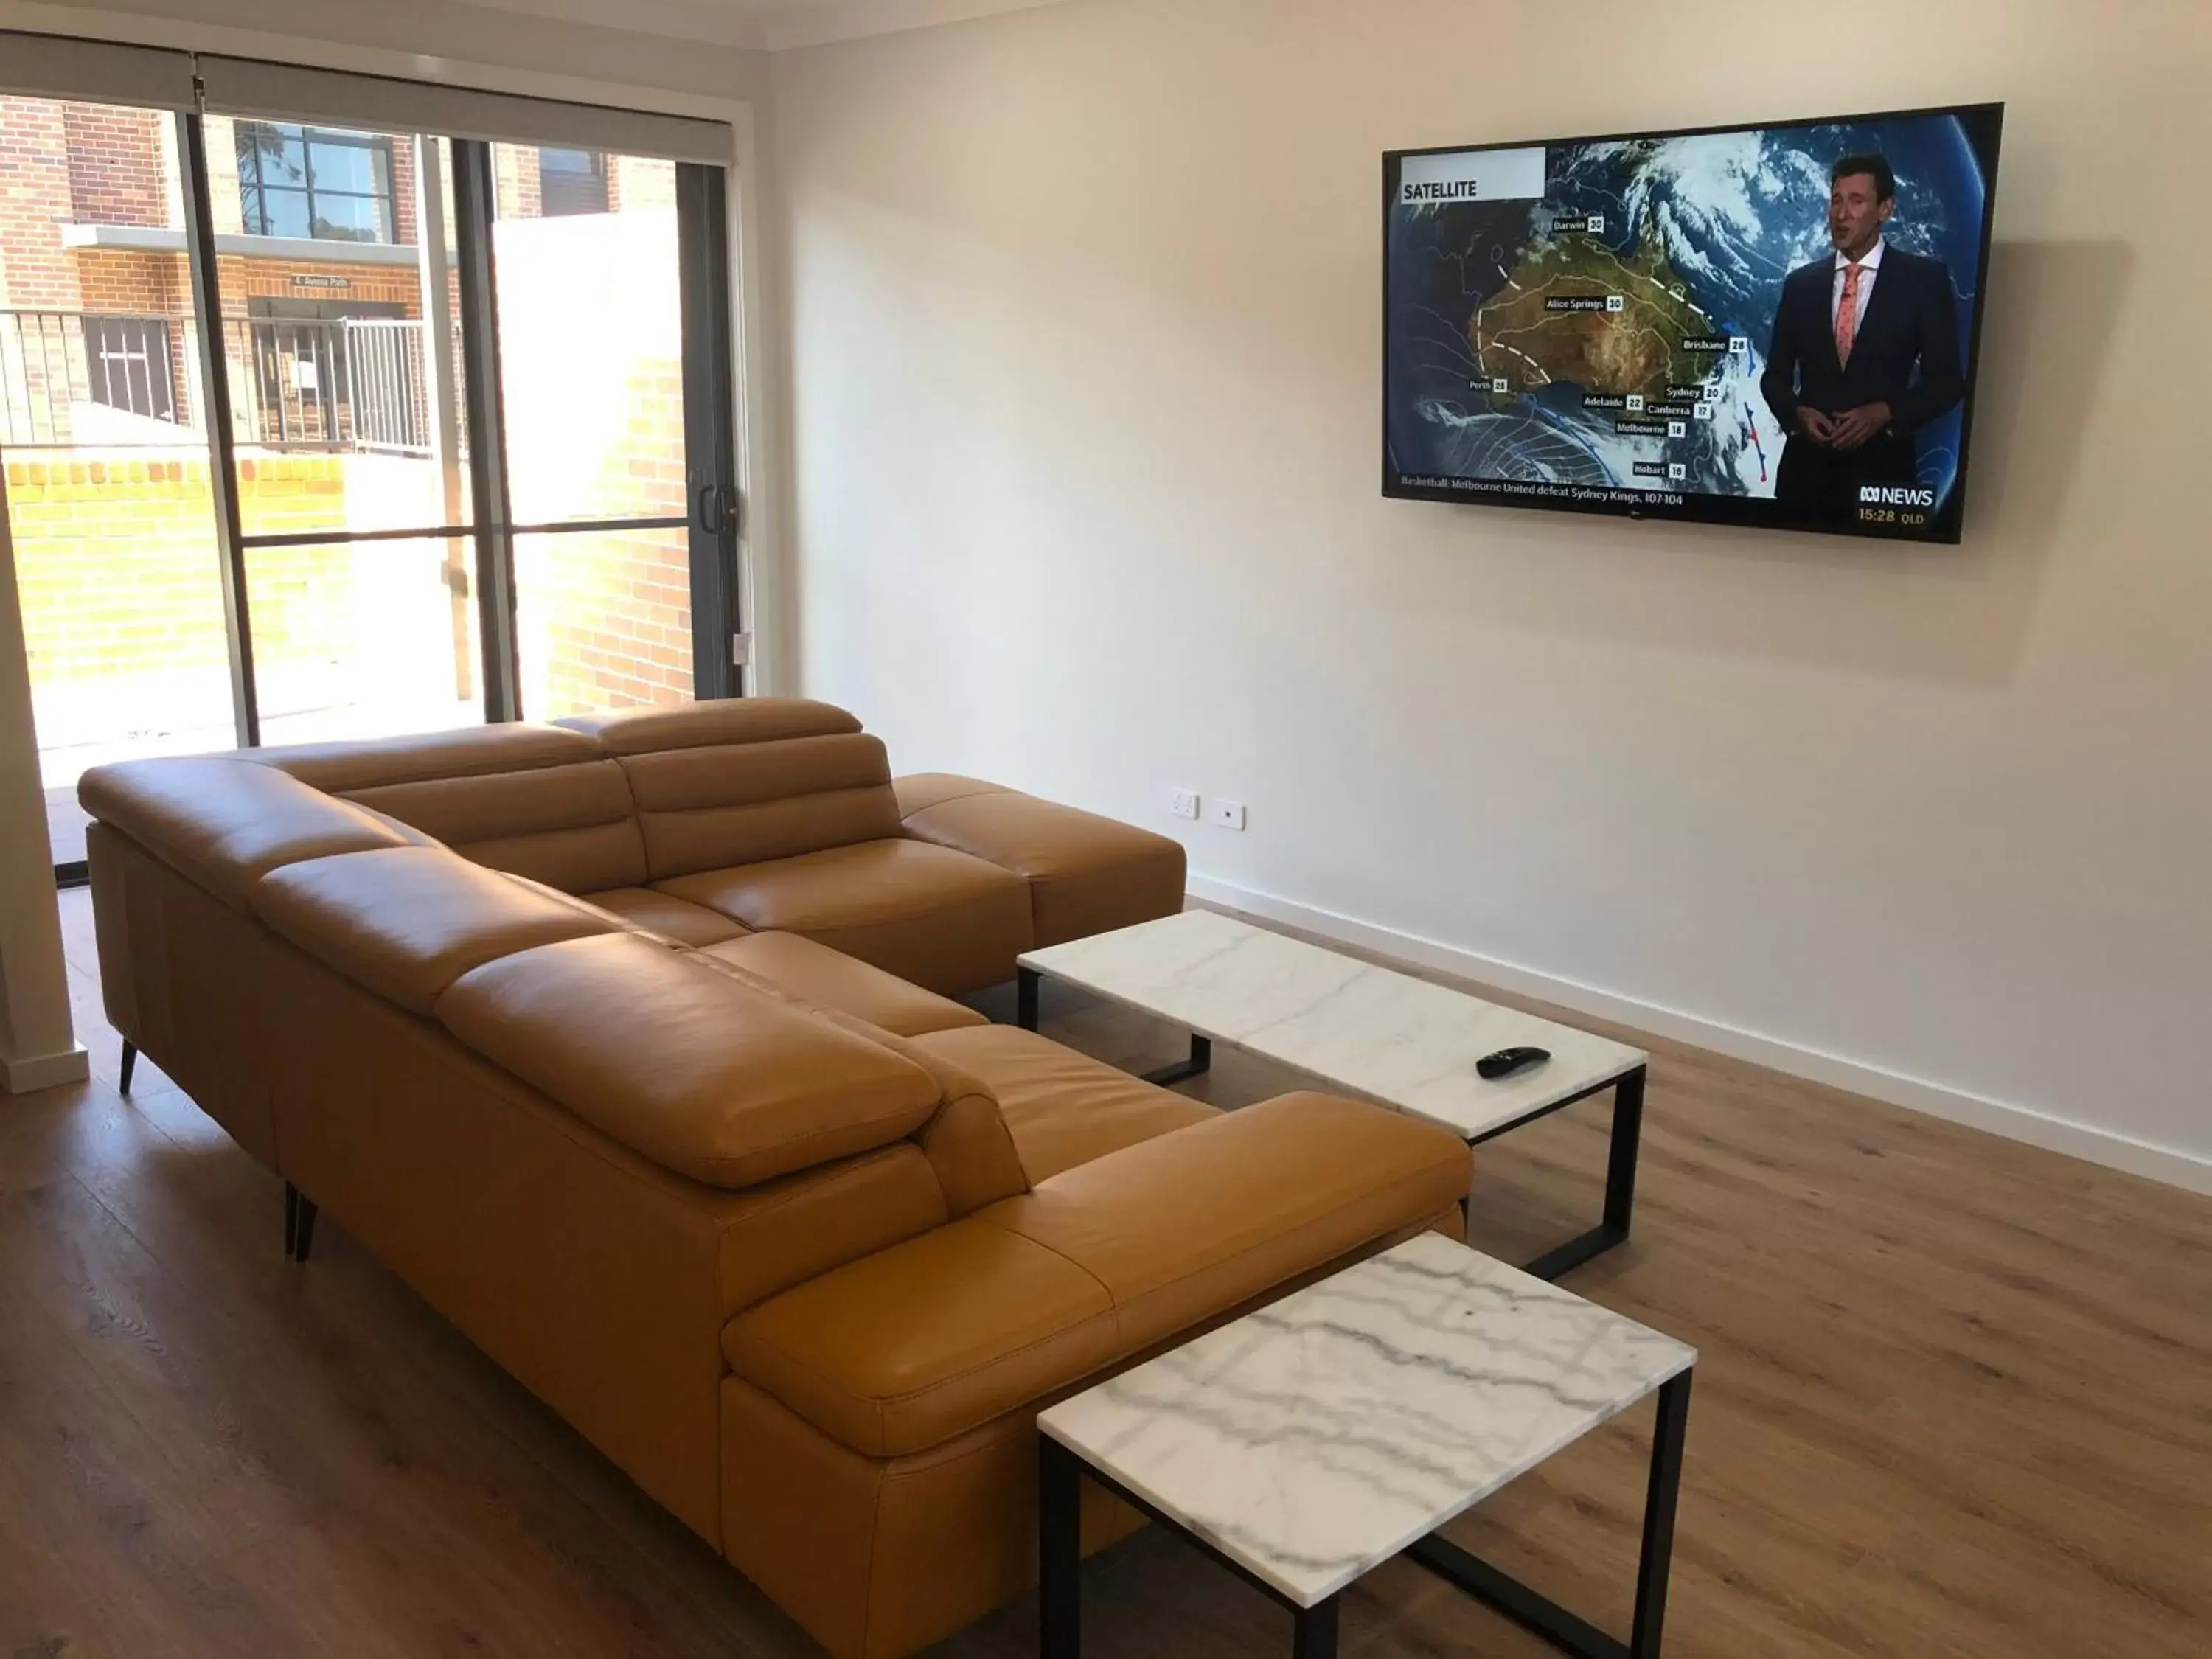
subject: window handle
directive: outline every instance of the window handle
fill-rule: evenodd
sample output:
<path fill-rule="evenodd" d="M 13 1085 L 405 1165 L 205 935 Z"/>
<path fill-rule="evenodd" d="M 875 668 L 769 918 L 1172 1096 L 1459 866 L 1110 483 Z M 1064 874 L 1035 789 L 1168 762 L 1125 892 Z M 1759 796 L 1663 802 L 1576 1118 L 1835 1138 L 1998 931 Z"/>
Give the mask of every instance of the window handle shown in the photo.
<path fill-rule="evenodd" d="M 711 484 L 700 488 L 697 497 L 697 517 L 701 529 L 708 534 L 719 534 L 735 523 L 737 510 L 735 492 L 724 487 Z"/>

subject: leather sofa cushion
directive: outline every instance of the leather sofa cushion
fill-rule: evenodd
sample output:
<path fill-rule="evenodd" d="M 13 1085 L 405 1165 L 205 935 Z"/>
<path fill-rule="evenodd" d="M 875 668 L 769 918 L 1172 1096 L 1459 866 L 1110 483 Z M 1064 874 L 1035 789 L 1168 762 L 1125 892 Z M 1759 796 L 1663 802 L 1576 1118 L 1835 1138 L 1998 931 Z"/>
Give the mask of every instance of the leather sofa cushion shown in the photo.
<path fill-rule="evenodd" d="M 847 1159 L 809 1169 L 753 1188 L 729 1200 L 731 1207 L 722 1212 L 719 1276 L 725 1318 L 820 1274 L 940 1226 L 949 1219 L 942 1190 L 929 1162 L 912 1142 L 903 1141 Z"/>
<path fill-rule="evenodd" d="M 749 697 L 699 702 L 672 708 L 615 710 L 563 718 L 554 724 L 592 739 L 605 754 L 622 757 L 690 747 L 773 742 L 810 737 L 860 732 L 861 723 L 848 712 L 827 703 L 801 699 Z"/>
<path fill-rule="evenodd" d="M 463 975 L 436 1000 L 435 1015 L 459 1039 L 617 1140 L 668 1168 L 714 1187 L 738 1188 L 892 1143 L 918 1129 L 938 1109 L 939 1089 L 926 1068 L 752 988 L 711 962 L 640 933 L 626 933 L 545 945 L 494 960 Z"/>
<path fill-rule="evenodd" d="M 915 1045 L 981 1078 L 995 1097 L 1030 1184 L 1040 1183 L 1068 1169 L 1137 1143 L 1217 1116 L 1217 1109 L 1137 1079 L 1036 1033 L 1013 1027 L 986 1024 L 978 1028 L 946 1030 L 918 1037 Z"/>
<path fill-rule="evenodd" d="M 643 842 L 624 775 L 593 737 L 557 726 L 507 722 L 406 737 L 243 751 L 313 786 L 389 814 L 487 866 L 526 876 L 572 893 L 641 884 L 647 878 Z"/>
<path fill-rule="evenodd" d="M 510 722 L 374 739 L 272 747 L 241 751 L 240 755 L 282 770 L 315 788 L 339 794 L 422 781 L 472 777 L 604 761 L 606 754 L 593 738 L 550 725 Z"/>
<path fill-rule="evenodd" d="M 1158 1343 L 1311 1267 L 1433 1216 L 1466 1195 L 1473 1168 L 1467 1146 L 1449 1132 L 1376 1106 L 1315 1093 L 1293 1093 L 1226 1114 L 1069 1169 L 976 1217 L 1031 1238 L 1091 1271 L 1112 1293 L 1126 1352 Z"/>
<path fill-rule="evenodd" d="M 763 1304 L 726 1327 L 723 1344 L 734 1372 L 852 1449 L 878 1458 L 918 1453 L 1219 1317 L 1320 1267 L 1425 1225 L 1467 1190 L 1471 1165 L 1465 1146 L 1449 1133 L 1367 1105 L 1316 1095 L 1291 1095 L 1194 1124 L 1087 1163 L 961 1221 L 845 1267 Z M 981 1236 L 994 1229 L 1036 1249 L 1009 1249 Z"/>
<path fill-rule="evenodd" d="M 601 758 L 578 763 L 463 777 L 411 781 L 345 792 L 349 798 L 421 830 L 479 864 L 536 879 L 572 893 L 643 884 L 647 872 L 643 842 L 626 776 L 617 762 Z"/>
<path fill-rule="evenodd" d="M 746 935 L 706 947 L 708 953 L 737 966 L 805 1000 L 849 1013 L 895 1035 L 909 1037 L 966 1027 L 988 1026 L 984 1015 L 795 933 L 770 932 Z"/>
<path fill-rule="evenodd" d="M 886 754 L 879 739 L 859 732 L 805 737 L 771 742 L 698 746 L 638 754 L 622 760 L 637 804 L 651 878 L 659 880 L 898 835 L 898 820 Z"/>
<path fill-rule="evenodd" d="M 654 884 L 661 890 L 732 916 L 755 931 L 795 932 L 944 995 L 961 994 L 1012 977 L 1016 956 L 1030 946 L 1028 886 L 1021 878 L 982 860 L 919 841 L 890 838 Z"/>
<path fill-rule="evenodd" d="M 428 844 L 427 837 L 374 811 L 334 798 L 274 768 L 229 757 L 155 758 L 90 769 L 79 782 L 79 800 L 91 816 L 113 826 L 240 913 L 252 914 L 254 888 L 264 873 L 285 864 L 349 852 Z"/>
<path fill-rule="evenodd" d="M 1186 855 L 1181 843 L 1122 823 L 979 781 L 945 775 L 923 775 L 898 781 L 896 787 L 905 834 L 992 862 L 1024 878 L 1030 884 L 1035 946 L 1047 946 L 1175 914 L 1185 902 Z"/>
<path fill-rule="evenodd" d="M 254 892 L 254 911 L 271 929 L 347 977 L 413 1012 L 428 1015 L 439 995 L 465 973 L 489 960 L 556 941 L 614 933 L 623 926 L 618 919 L 578 901 L 471 862 L 448 848 L 428 847 L 386 848 L 304 860 L 274 870 L 260 880 Z"/>
<path fill-rule="evenodd" d="M 886 1048 L 931 1073 L 941 1097 L 938 1110 L 914 1137 L 937 1179 L 948 1214 L 956 1219 L 996 1200 L 1027 1190 L 1029 1183 L 990 1087 L 970 1072 L 860 1015 L 809 998 L 714 951 L 699 951 L 698 959 L 841 1028 Z M 842 962 L 853 962 L 837 952 L 826 952 Z M 793 939 L 793 935 L 757 935 L 761 938 Z"/>
<path fill-rule="evenodd" d="M 693 947 L 702 947 L 744 937 L 748 931 L 738 922 L 715 911 L 650 888 L 626 887 L 584 894 L 586 901 L 647 931 Z"/>
<path fill-rule="evenodd" d="M 853 1449 L 879 1459 L 922 1450 L 1110 1361 L 1117 1351 L 1115 1312 L 1104 1286 L 1089 1272 L 1018 1233 L 970 1218 L 841 1267 L 755 1308 L 725 1327 L 724 1350 L 733 1370 Z"/>

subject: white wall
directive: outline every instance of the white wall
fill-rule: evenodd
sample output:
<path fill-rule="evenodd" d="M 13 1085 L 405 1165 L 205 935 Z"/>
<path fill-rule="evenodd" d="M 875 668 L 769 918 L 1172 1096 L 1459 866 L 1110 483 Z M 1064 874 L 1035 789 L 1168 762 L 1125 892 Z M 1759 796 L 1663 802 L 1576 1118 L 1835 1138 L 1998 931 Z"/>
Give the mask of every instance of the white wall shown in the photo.
<path fill-rule="evenodd" d="M 29 692 L 27 647 L 16 588 L 3 476 L 0 476 L 0 1091 L 18 1094 L 83 1079 L 89 1071 L 85 1052 L 74 1037 L 62 935 Z"/>
<path fill-rule="evenodd" d="M 1096 0 L 776 58 L 772 79 L 789 305 L 798 617 L 805 690 L 859 710 L 904 768 L 974 770 L 1172 832 L 1166 798 L 1179 785 L 1249 802 L 1250 833 L 1188 830 L 1196 872 L 1473 956 L 1498 977 L 2126 1165 L 2212 1188 L 2212 1087 L 2194 1054 L 2212 984 L 2212 542 L 2205 529 L 2208 231 L 2194 179 L 2211 144 L 2212 9 L 2194 0 L 2104 8 L 1988 0 L 1860 0 L 1843 51 L 1829 6 L 1640 0 Z M 1983 100 L 2009 100 L 1965 547 L 1946 550 L 1385 501 L 1378 497 L 1379 152 L 1389 148 Z"/>

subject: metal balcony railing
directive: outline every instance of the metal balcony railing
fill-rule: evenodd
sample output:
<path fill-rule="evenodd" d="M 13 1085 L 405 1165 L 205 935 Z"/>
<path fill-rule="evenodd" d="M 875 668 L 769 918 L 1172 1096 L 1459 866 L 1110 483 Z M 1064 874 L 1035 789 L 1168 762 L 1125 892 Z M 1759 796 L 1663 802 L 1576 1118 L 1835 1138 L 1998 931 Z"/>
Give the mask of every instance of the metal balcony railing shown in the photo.
<path fill-rule="evenodd" d="M 149 447 L 191 443 L 204 424 L 195 400 L 198 334 L 189 317 L 0 308 L 0 446 L 19 448 Z M 424 326 L 419 319 L 226 318 L 222 332 L 236 444 L 284 451 L 358 451 L 427 456 L 434 451 L 429 383 L 424 360 Z"/>

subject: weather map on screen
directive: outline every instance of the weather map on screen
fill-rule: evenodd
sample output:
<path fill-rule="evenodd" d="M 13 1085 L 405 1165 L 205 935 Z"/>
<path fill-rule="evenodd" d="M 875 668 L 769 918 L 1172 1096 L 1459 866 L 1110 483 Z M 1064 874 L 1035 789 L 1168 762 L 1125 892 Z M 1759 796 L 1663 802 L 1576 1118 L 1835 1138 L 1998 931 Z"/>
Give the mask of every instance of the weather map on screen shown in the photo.
<path fill-rule="evenodd" d="M 1385 492 L 1395 495 L 1794 527 L 1935 541 L 1958 539 L 2001 105 L 1755 127 L 1395 154 L 1386 156 Z"/>

